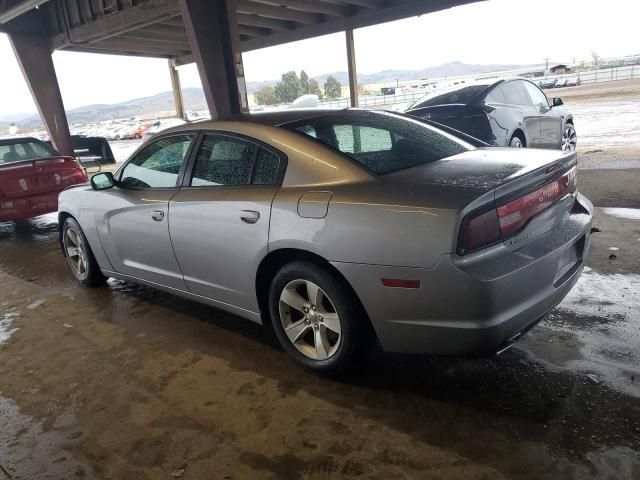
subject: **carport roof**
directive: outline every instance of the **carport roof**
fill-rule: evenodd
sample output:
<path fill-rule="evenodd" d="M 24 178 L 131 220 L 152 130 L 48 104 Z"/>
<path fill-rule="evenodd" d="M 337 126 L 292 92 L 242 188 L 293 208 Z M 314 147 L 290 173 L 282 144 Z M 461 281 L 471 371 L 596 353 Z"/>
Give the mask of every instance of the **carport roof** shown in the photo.
<path fill-rule="evenodd" d="M 181 15 L 178 0 L 0 0 L 0 31 L 50 37 L 52 49 L 171 58 L 179 65 L 192 62 L 193 56 Z M 247 51 L 423 14 L 482 0 L 232 0 L 236 8 L 241 50 Z"/>

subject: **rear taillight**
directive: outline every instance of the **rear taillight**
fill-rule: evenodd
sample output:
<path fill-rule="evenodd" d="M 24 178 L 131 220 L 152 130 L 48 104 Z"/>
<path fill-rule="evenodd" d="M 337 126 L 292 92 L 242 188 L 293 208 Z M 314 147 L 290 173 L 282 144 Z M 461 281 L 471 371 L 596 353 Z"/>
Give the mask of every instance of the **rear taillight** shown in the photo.
<path fill-rule="evenodd" d="M 458 250 L 459 254 L 467 253 L 503 240 L 519 232 L 532 218 L 556 203 L 567 195 L 575 192 L 577 188 L 577 167 L 573 168 L 557 179 L 523 196 L 488 211 L 470 214 L 463 222 Z"/>
<path fill-rule="evenodd" d="M 458 249 L 459 254 L 463 254 L 494 243 L 500 239 L 500 233 L 497 209 L 492 209 L 483 213 L 477 215 L 473 214 L 467 217 L 463 223 L 461 237 Z"/>

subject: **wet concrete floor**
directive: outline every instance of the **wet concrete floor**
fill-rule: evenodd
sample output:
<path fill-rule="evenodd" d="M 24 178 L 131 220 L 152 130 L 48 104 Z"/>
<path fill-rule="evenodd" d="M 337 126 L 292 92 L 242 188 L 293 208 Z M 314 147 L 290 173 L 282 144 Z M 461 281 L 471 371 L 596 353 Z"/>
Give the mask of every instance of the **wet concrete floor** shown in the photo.
<path fill-rule="evenodd" d="M 380 478 L 451 479 L 640 478 L 640 221 L 637 210 L 597 210 L 588 269 L 567 299 L 510 351 L 493 358 L 465 359 L 374 354 L 361 373 L 339 382 L 313 377 L 291 364 L 267 332 L 232 315 L 146 288 L 111 280 L 106 288 L 84 289 L 73 280 L 58 249 L 56 215 L 43 216 L 23 226 L 0 223 L 0 478 L 211 479 L 271 478 L 276 479 Z"/>

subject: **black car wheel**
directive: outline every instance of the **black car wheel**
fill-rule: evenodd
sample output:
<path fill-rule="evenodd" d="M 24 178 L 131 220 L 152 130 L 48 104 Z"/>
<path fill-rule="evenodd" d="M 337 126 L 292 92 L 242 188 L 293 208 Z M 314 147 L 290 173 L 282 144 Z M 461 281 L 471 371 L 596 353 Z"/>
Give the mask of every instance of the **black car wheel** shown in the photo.
<path fill-rule="evenodd" d="M 515 148 L 525 148 L 525 145 L 523 140 L 519 135 L 515 134 L 511 139 L 509 145 L 510 147 Z"/>
<path fill-rule="evenodd" d="M 270 289 L 269 300 L 269 309 L 274 331 L 281 345 L 294 361 L 309 371 L 322 376 L 337 376 L 346 372 L 356 365 L 369 353 L 374 336 L 370 325 L 350 292 L 340 280 L 324 269 L 313 263 L 302 261 L 295 261 L 284 266 L 276 273 Z"/>
<path fill-rule="evenodd" d="M 562 137 L 562 143 L 561 147 L 563 152 L 571 152 L 576 150 L 577 144 L 577 134 L 574 125 L 568 122 L 565 126 Z"/>

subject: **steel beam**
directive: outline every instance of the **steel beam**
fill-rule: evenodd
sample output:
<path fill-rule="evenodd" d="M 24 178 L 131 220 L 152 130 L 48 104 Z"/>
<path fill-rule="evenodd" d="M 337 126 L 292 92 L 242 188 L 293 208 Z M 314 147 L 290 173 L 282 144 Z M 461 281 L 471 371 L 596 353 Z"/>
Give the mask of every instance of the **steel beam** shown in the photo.
<path fill-rule="evenodd" d="M 414 0 L 401 3 L 389 2 L 387 7 L 379 9 L 374 8 L 377 3 L 373 2 L 366 2 L 373 8 L 363 8 L 354 15 L 349 17 L 335 17 L 330 20 L 321 23 L 311 24 L 289 31 L 274 32 L 267 36 L 251 38 L 242 42 L 242 51 L 244 52 L 320 36 L 383 23 L 442 10 L 465 4 L 475 3 L 487 0 L 433 0 L 429 1 L 419 0 Z M 285 11 L 291 9 L 280 9 Z"/>
<path fill-rule="evenodd" d="M 33 9 L 38 7 L 46 3 L 51 0 L 28 0 L 15 3 L 14 5 L 4 9 L 5 10 L 0 11 L 0 24 L 6 23 L 28 12 Z"/>
<path fill-rule="evenodd" d="M 158 22 L 176 17 L 180 13 L 176 3 L 171 1 L 163 2 L 158 1 L 154 2 L 149 1 L 140 3 L 136 6 L 73 28 L 67 33 L 62 33 L 53 37 L 52 46 L 54 50 L 74 46 L 78 47 L 89 46 L 86 44 L 102 41 Z"/>
<path fill-rule="evenodd" d="M 283 20 L 288 20 L 306 24 L 313 24 L 321 22 L 321 16 L 317 14 L 305 12 L 288 8 L 269 5 L 268 4 L 253 2 L 245 0 L 236 0 L 237 11 L 241 13 L 254 14 L 265 17 Z"/>
<path fill-rule="evenodd" d="M 350 29 L 345 31 L 346 43 L 347 58 L 348 70 L 349 86 L 351 107 L 356 108 L 359 106 L 358 96 L 359 97 L 357 77 L 356 63 L 354 39 L 353 30 Z"/>
<path fill-rule="evenodd" d="M 179 0 L 183 21 L 198 70 L 208 107 L 212 119 L 232 118 L 248 110 L 241 53 L 236 13 L 236 6 L 234 0 Z"/>
<path fill-rule="evenodd" d="M 267 3 L 282 7 L 286 7 L 291 9 L 340 17 L 346 16 L 350 15 L 350 7 L 348 6 L 313 0 L 258 0 L 264 3 Z"/>
<path fill-rule="evenodd" d="M 289 21 L 285 21 L 248 14 L 239 13 L 237 14 L 238 24 L 243 25 L 257 27 L 267 28 L 271 30 L 282 31 L 292 30 L 298 24 Z"/>
<path fill-rule="evenodd" d="M 12 34 L 8 36 L 15 55 L 35 102 L 44 125 L 54 146 L 61 154 L 74 156 L 74 152 L 65 111 L 51 55 L 50 43 L 46 38 Z"/>
<path fill-rule="evenodd" d="M 186 119 L 184 107 L 183 98 L 179 77 L 179 73 L 172 60 L 169 60 L 168 63 L 173 94 L 174 98 L 174 102 L 176 111 L 176 117 Z"/>

